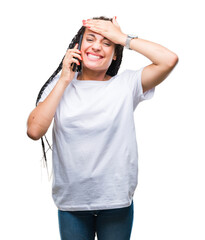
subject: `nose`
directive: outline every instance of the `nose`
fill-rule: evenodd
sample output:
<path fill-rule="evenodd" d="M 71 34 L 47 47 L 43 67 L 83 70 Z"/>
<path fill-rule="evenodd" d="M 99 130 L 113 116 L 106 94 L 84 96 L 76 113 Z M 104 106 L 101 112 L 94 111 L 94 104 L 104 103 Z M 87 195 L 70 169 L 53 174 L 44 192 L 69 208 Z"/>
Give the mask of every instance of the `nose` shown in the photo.
<path fill-rule="evenodd" d="M 101 43 L 97 41 L 95 41 L 92 45 L 92 49 L 95 51 L 100 51 L 101 49 Z"/>

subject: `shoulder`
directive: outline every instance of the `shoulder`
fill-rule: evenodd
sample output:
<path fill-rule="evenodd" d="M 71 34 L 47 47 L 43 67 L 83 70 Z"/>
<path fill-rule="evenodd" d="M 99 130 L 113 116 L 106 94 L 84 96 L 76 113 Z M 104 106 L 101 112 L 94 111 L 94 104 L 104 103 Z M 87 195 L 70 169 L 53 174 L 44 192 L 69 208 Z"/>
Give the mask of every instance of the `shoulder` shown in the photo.
<path fill-rule="evenodd" d="M 118 74 L 118 78 L 122 80 L 120 81 L 126 82 L 124 83 L 131 86 L 134 85 L 138 83 L 141 83 L 141 80 L 142 72 L 144 68 L 141 68 L 137 70 L 126 69 L 120 73 Z"/>
<path fill-rule="evenodd" d="M 121 72 L 121 74 L 120 72 L 118 76 L 121 77 L 126 77 L 124 76 L 131 77 L 141 77 L 141 74 L 144 68 L 143 66 L 142 68 L 136 70 L 126 69 Z"/>
<path fill-rule="evenodd" d="M 38 103 L 43 102 L 45 99 L 49 94 L 55 86 L 57 82 L 60 77 L 60 74 L 57 74 L 53 79 L 49 81 L 49 80 L 43 85 L 39 93 L 38 99 Z"/>

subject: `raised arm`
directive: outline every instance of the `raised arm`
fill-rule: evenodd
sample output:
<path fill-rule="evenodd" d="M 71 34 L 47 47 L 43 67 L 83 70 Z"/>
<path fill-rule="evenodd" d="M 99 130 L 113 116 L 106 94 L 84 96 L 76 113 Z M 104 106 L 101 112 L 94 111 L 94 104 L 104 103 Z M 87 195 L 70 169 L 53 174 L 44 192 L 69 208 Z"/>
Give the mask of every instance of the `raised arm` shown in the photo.
<path fill-rule="evenodd" d="M 152 63 L 144 68 L 142 72 L 142 86 L 144 92 L 154 87 L 159 84 L 165 79 L 175 66 L 178 61 L 178 56 L 174 53 L 166 48 L 156 43 L 138 38 L 131 40 L 130 44 L 130 48 L 135 51 L 141 54 L 150 59 Z M 89 19 L 83 21 L 84 26 L 97 33 L 101 34 L 113 42 L 125 46 L 126 42 L 127 34 L 122 32 L 119 25 L 116 20 L 115 16 L 110 23 L 110 21 L 97 20 L 93 20 Z"/>
<path fill-rule="evenodd" d="M 137 39 L 132 39 L 130 43 L 130 48 L 139 53 L 143 55 L 152 61 L 152 64 L 149 65 L 144 68 L 142 72 L 142 84 L 143 90 L 144 92 L 156 86 L 162 82 L 174 68 L 178 61 L 178 56 L 174 53 L 166 48 L 156 43 L 151 42 L 143 39 L 135 38 Z"/>

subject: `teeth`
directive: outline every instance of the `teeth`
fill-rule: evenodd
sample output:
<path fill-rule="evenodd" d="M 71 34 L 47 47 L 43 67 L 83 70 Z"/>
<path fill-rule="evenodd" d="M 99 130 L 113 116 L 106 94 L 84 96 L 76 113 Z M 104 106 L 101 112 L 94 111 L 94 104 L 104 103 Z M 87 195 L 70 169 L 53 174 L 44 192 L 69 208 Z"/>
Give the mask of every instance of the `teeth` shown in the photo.
<path fill-rule="evenodd" d="M 94 59 L 100 59 L 100 56 L 92 55 L 93 54 L 88 54 L 88 57 Z"/>

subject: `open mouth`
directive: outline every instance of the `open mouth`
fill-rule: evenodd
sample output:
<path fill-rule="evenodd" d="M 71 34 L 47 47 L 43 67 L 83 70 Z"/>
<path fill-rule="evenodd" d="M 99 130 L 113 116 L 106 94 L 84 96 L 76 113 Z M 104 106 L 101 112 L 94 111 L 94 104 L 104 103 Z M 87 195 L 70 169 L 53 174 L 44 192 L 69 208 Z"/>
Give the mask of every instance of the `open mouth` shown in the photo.
<path fill-rule="evenodd" d="M 100 55 L 96 55 L 91 53 L 87 53 L 87 55 L 88 59 L 96 61 L 101 59 L 104 58 Z"/>

